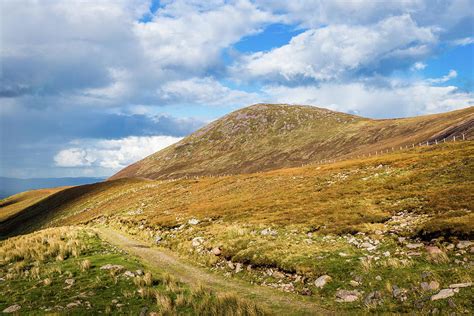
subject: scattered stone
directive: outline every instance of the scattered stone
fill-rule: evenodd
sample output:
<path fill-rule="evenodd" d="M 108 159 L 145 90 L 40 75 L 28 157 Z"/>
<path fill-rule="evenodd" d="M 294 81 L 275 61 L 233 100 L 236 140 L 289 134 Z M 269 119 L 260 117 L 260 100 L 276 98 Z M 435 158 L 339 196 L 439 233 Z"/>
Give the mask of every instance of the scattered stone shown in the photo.
<path fill-rule="evenodd" d="M 376 230 L 375 233 L 377 235 L 383 235 L 383 232 L 380 230 Z"/>
<path fill-rule="evenodd" d="M 354 280 L 351 280 L 349 283 L 350 285 L 354 287 L 358 287 L 360 284 L 360 283 Z"/>
<path fill-rule="evenodd" d="M 117 299 L 113 299 L 112 302 L 113 304 L 117 304 L 118 302 L 118 300 Z"/>
<path fill-rule="evenodd" d="M 16 312 L 21 309 L 21 306 L 17 304 L 13 305 L 12 305 L 8 307 L 3 310 L 3 313 L 12 313 Z"/>
<path fill-rule="evenodd" d="M 144 274 L 142 270 L 138 269 L 140 270 L 137 270 L 135 271 L 136 275 L 141 276 Z"/>
<path fill-rule="evenodd" d="M 128 271 L 125 271 L 123 275 L 126 277 L 135 277 L 135 274 L 133 272 L 126 270 Z"/>
<path fill-rule="evenodd" d="M 67 285 L 71 285 L 71 286 L 75 283 L 75 279 L 66 279 L 65 282 Z"/>
<path fill-rule="evenodd" d="M 77 302 L 72 302 L 66 305 L 67 308 L 73 308 L 77 307 L 81 305 L 80 301 L 75 301 Z"/>
<path fill-rule="evenodd" d="M 422 243 L 410 243 L 406 245 L 407 248 L 412 249 L 416 249 L 420 248 L 424 246 Z"/>
<path fill-rule="evenodd" d="M 316 287 L 321 288 L 323 288 L 328 282 L 332 280 L 332 278 L 328 275 L 325 275 L 321 276 L 317 279 L 316 279 L 314 283 Z"/>
<path fill-rule="evenodd" d="M 308 288 L 304 287 L 306 288 L 303 288 L 300 292 L 300 294 L 306 296 L 310 296 L 312 295 L 312 291 Z"/>
<path fill-rule="evenodd" d="M 403 243 L 406 239 L 406 237 L 398 237 L 398 241 L 399 243 Z"/>
<path fill-rule="evenodd" d="M 439 289 L 440 284 L 439 283 L 435 281 L 430 281 L 432 282 L 423 282 L 420 284 L 421 288 L 425 291 L 433 291 Z"/>
<path fill-rule="evenodd" d="M 421 274 L 421 278 L 424 279 L 425 279 L 429 277 L 433 274 L 432 273 L 428 271 L 423 271 Z"/>
<path fill-rule="evenodd" d="M 459 241 L 456 246 L 459 249 L 463 249 L 471 246 L 472 244 L 473 246 L 473 242 L 469 241 Z"/>
<path fill-rule="evenodd" d="M 402 302 L 406 300 L 407 298 L 406 293 L 407 295 L 407 290 L 399 287 L 395 285 L 393 285 L 392 288 L 392 293 L 393 297 L 401 301 Z"/>
<path fill-rule="evenodd" d="M 192 239 L 192 245 L 193 247 L 197 247 L 201 246 L 204 242 L 204 238 L 202 237 L 196 237 Z"/>
<path fill-rule="evenodd" d="M 436 255 L 443 254 L 443 252 L 439 247 L 435 246 L 426 246 L 426 251 L 427 251 L 429 255 Z"/>
<path fill-rule="evenodd" d="M 390 257 L 390 255 L 391 255 L 389 251 L 387 251 L 382 254 L 386 257 Z"/>
<path fill-rule="evenodd" d="M 195 225 L 199 224 L 200 221 L 197 219 L 193 218 L 193 219 L 188 220 L 188 224 L 191 225 Z"/>
<path fill-rule="evenodd" d="M 371 248 L 375 246 L 368 242 L 364 242 L 359 246 L 362 248 L 368 248 L 366 249 Z"/>
<path fill-rule="evenodd" d="M 471 247 L 469 252 L 472 254 L 474 254 L 474 247 Z"/>
<path fill-rule="evenodd" d="M 148 307 L 144 306 L 146 307 L 143 307 L 140 311 L 139 316 L 145 316 L 147 315 Z"/>
<path fill-rule="evenodd" d="M 382 297 L 382 295 L 380 291 L 376 291 L 369 293 L 364 300 L 364 304 L 367 305 L 377 305 L 380 301 Z"/>
<path fill-rule="evenodd" d="M 338 290 L 336 293 L 336 302 L 353 302 L 359 300 L 360 298 L 361 293 L 359 291 L 355 290 Z"/>
<path fill-rule="evenodd" d="M 214 255 L 217 256 L 221 255 L 221 249 L 219 247 L 215 247 L 211 250 Z"/>
<path fill-rule="evenodd" d="M 445 299 L 452 296 L 456 293 L 455 289 L 442 289 L 440 292 L 432 296 L 431 297 L 431 301 L 433 301 L 441 299 Z"/>
<path fill-rule="evenodd" d="M 0 277 L 0 282 L 2 282 L 6 280 L 2 277 Z"/>
<path fill-rule="evenodd" d="M 467 282 L 465 283 L 458 283 L 449 285 L 449 287 L 453 289 L 456 288 L 460 288 L 469 287 L 473 285 L 473 283 L 471 282 Z"/>
<path fill-rule="evenodd" d="M 273 277 L 281 279 L 285 277 L 285 275 L 279 271 L 274 271 L 272 274 Z"/>
<path fill-rule="evenodd" d="M 382 277 L 378 275 L 379 276 L 377 276 L 374 278 L 378 281 L 381 281 L 382 279 Z"/>
<path fill-rule="evenodd" d="M 278 232 L 269 228 L 265 228 L 267 229 L 263 229 L 260 233 L 262 234 L 260 235 L 268 236 L 266 235 L 275 236 L 279 233 Z"/>
<path fill-rule="evenodd" d="M 229 268 L 233 270 L 235 269 L 235 266 L 232 261 L 228 261 L 228 263 L 227 263 Z"/>
<path fill-rule="evenodd" d="M 349 255 L 343 252 L 341 252 L 337 254 L 341 257 L 348 257 Z"/>
<path fill-rule="evenodd" d="M 124 269 L 125 268 L 121 265 L 120 265 L 107 264 L 103 266 L 99 269 L 104 270 L 115 270 L 120 271 Z"/>
<path fill-rule="evenodd" d="M 283 291 L 288 292 L 294 292 L 295 288 L 294 290 L 294 285 L 291 283 L 287 283 L 289 284 L 283 284 L 280 286 Z"/>
<path fill-rule="evenodd" d="M 238 263 L 234 266 L 236 266 L 235 269 L 235 273 L 240 273 L 238 272 L 242 271 L 242 264 L 240 263 Z"/>
<path fill-rule="evenodd" d="M 161 242 L 162 241 L 162 237 L 158 235 L 158 236 L 155 237 L 155 243 L 157 243 L 157 244 Z"/>

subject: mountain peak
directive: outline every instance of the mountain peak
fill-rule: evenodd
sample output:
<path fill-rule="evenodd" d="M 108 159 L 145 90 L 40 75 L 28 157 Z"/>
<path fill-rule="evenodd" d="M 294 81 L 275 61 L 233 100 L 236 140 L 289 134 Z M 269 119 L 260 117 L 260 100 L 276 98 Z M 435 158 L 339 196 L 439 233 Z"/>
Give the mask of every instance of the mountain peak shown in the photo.
<path fill-rule="evenodd" d="M 280 104 L 256 104 L 228 114 L 204 127 L 175 144 L 156 153 L 122 170 L 109 179 L 129 177 L 143 177 L 153 179 L 208 175 L 247 173 L 299 166 L 324 159 L 328 159 L 378 150 L 398 145 L 423 141 L 457 126 L 456 132 L 467 129 L 472 134 L 472 124 L 465 124 L 473 117 L 474 107 L 442 114 L 405 119 L 375 120 L 312 106 Z"/>

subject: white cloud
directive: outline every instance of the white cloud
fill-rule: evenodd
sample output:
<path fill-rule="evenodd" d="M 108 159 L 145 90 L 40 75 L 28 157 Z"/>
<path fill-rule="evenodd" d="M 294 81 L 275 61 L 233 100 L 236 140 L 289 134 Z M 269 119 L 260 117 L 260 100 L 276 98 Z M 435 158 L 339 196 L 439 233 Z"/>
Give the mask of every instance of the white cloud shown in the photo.
<path fill-rule="evenodd" d="M 165 102 L 178 103 L 192 103 L 204 105 L 219 106 L 219 105 L 232 106 L 244 106 L 249 104 L 258 102 L 260 96 L 256 93 L 250 93 L 238 90 L 228 88 L 212 78 L 207 77 L 205 78 L 194 78 L 186 80 L 168 82 L 161 87 L 157 92 Z"/>
<path fill-rule="evenodd" d="M 242 64 L 236 66 L 235 73 L 239 74 L 243 72 L 256 77 L 282 77 L 287 80 L 293 80 L 302 77 L 318 80 L 329 80 L 339 78 L 350 72 L 366 68 L 376 67 L 381 61 L 393 59 L 419 58 L 430 52 L 430 46 L 436 44 L 437 38 L 434 29 L 427 27 L 420 27 L 407 15 L 388 18 L 374 25 L 366 26 L 331 25 L 322 28 L 308 30 L 294 37 L 288 44 L 265 53 L 259 52 L 244 58 Z"/>
<path fill-rule="evenodd" d="M 220 64 L 220 52 L 245 36 L 259 32 L 263 25 L 276 20 L 272 14 L 258 9 L 255 5 L 246 0 L 230 3 L 216 1 L 206 6 L 206 2 L 188 1 L 175 1 L 168 3 L 156 13 L 152 21 L 145 23 L 136 23 L 134 30 L 141 43 L 145 53 L 153 62 L 154 66 L 161 68 L 172 67 L 183 69 L 193 72 L 202 70 L 212 65 Z"/>
<path fill-rule="evenodd" d="M 111 140 L 96 139 L 78 140 L 71 143 L 72 147 L 61 150 L 55 155 L 54 159 L 56 166 L 63 167 L 92 167 L 110 169 L 116 171 L 124 167 L 181 140 L 181 138 L 169 136 L 145 136 L 141 137 L 132 136 L 121 139 Z"/>
<path fill-rule="evenodd" d="M 466 37 L 464 38 L 463 38 L 451 41 L 452 44 L 456 46 L 466 46 L 472 44 L 474 44 L 474 37 Z"/>
<path fill-rule="evenodd" d="M 414 63 L 410 69 L 413 71 L 422 70 L 426 68 L 428 66 L 425 63 L 421 62 L 417 62 L 415 63 Z"/>
<path fill-rule="evenodd" d="M 381 118 L 414 116 L 423 114 L 444 112 L 474 105 L 474 94 L 461 91 L 456 86 L 434 86 L 424 81 L 417 81 L 413 83 L 404 83 L 397 81 L 393 81 L 387 86 L 372 86 L 362 82 L 344 83 L 324 83 L 319 86 L 300 86 L 296 87 L 276 86 L 269 86 L 265 88 L 269 101 L 296 104 L 307 104 L 329 108 L 339 111 L 356 113 L 368 117 L 377 117 Z"/>
<path fill-rule="evenodd" d="M 450 70 L 448 74 L 442 77 L 438 78 L 427 79 L 426 81 L 429 83 L 437 84 L 446 82 L 457 77 L 457 72 L 454 70 Z"/>

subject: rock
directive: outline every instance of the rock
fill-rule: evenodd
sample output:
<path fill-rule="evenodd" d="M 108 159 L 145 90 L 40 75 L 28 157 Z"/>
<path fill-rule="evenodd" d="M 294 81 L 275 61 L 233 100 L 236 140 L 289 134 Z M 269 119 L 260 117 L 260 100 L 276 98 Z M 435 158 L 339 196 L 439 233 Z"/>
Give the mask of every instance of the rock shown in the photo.
<path fill-rule="evenodd" d="M 453 289 L 442 289 L 440 292 L 432 296 L 431 297 L 431 301 L 433 301 L 441 299 L 445 299 L 449 297 L 454 296 L 455 292 L 455 290 Z"/>
<path fill-rule="evenodd" d="M 121 265 L 117 265 L 107 264 L 103 266 L 99 269 L 104 270 L 115 270 L 120 271 L 124 269 L 125 268 Z"/>
<path fill-rule="evenodd" d="M 379 230 L 376 230 L 375 233 L 377 235 L 383 235 L 383 231 Z"/>
<path fill-rule="evenodd" d="M 420 248 L 424 246 L 422 243 L 410 243 L 406 245 L 407 248 L 412 249 L 416 249 Z"/>
<path fill-rule="evenodd" d="M 227 264 L 230 269 L 234 270 L 235 268 L 235 266 L 232 261 L 228 261 L 228 263 Z"/>
<path fill-rule="evenodd" d="M 336 302 L 353 302 L 359 300 L 360 298 L 361 293 L 359 291 L 355 290 L 338 290 L 336 293 Z"/>
<path fill-rule="evenodd" d="M 406 237 L 398 237 L 398 241 L 399 243 L 403 243 L 406 239 Z"/>
<path fill-rule="evenodd" d="M 474 254 L 474 247 L 471 247 L 469 252 L 472 254 Z"/>
<path fill-rule="evenodd" d="M 349 283 L 351 286 L 356 287 L 360 285 L 360 283 L 354 280 L 351 280 Z"/>
<path fill-rule="evenodd" d="M 423 282 L 420 284 L 421 288 L 425 291 L 433 291 L 439 289 L 440 284 L 439 283 L 435 281 L 430 281 L 432 282 Z"/>
<path fill-rule="evenodd" d="M 312 291 L 308 288 L 304 287 L 306 288 L 301 289 L 301 291 L 299 293 L 302 295 L 306 296 L 310 296 L 312 295 Z"/>
<path fill-rule="evenodd" d="M 135 274 L 133 272 L 126 270 L 128 271 L 125 271 L 123 275 L 126 277 L 135 277 Z"/>
<path fill-rule="evenodd" d="M 193 218 L 193 219 L 188 220 L 188 224 L 191 225 L 195 225 L 199 224 L 200 221 L 197 219 Z"/>
<path fill-rule="evenodd" d="M 381 281 L 382 279 L 382 277 L 381 276 L 377 276 L 374 278 L 378 281 Z"/>
<path fill-rule="evenodd" d="M 114 304 L 117 304 L 118 302 L 118 300 L 117 299 L 113 299 L 111 302 Z"/>
<path fill-rule="evenodd" d="M 135 271 L 136 275 L 141 276 L 144 274 L 142 270 L 138 269 L 140 270 L 137 270 Z"/>
<path fill-rule="evenodd" d="M 382 254 L 386 257 L 390 257 L 390 255 L 391 255 L 389 251 L 387 251 Z"/>
<path fill-rule="evenodd" d="M 278 278 L 280 279 L 285 277 L 286 276 L 282 273 L 278 271 L 274 271 L 272 274 L 273 277 Z"/>
<path fill-rule="evenodd" d="M 77 302 L 73 302 L 66 305 L 67 308 L 72 308 L 80 306 L 81 302 L 80 304 L 80 301 L 75 301 Z"/>
<path fill-rule="evenodd" d="M 343 252 L 341 252 L 337 254 L 341 257 L 348 257 L 349 255 Z"/>
<path fill-rule="evenodd" d="M 375 246 L 368 242 L 364 242 L 359 246 L 362 248 L 371 248 Z"/>
<path fill-rule="evenodd" d="M 215 247 L 210 251 L 216 256 L 222 255 L 221 254 L 221 249 L 219 247 Z"/>
<path fill-rule="evenodd" d="M 277 231 L 273 230 L 270 228 L 265 228 L 267 229 L 263 229 L 260 233 L 261 235 L 268 236 L 266 235 L 275 236 L 279 233 Z"/>
<path fill-rule="evenodd" d="M 314 285 L 319 288 L 323 288 L 328 282 L 332 280 L 332 278 L 328 275 L 324 275 L 315 280 Z"/>
<path fill-rule="evenodd" d="M 144 306 L 146 307 L 143 307 L 140 311 L 139 316 L 146 316 L 148 311 L 148 307 Z"/>
<path fill-rule="evenodd" d="M 155 237 L 155 243 L 157 243 L 157 244 L 161 242 L 162 241 L 162 237 L 158 235 L 158 236 Z"/>
<path fill-rule="evenodd" d="M 455 248 L 454 244 L 448 244 L 450 245 L 446 246 L 446 249 L 449 250 L 453 250 Z"/>
<path fill-rule="evenodd" d="M 471 246 L 472 244 L 473 246 L 473 242 L 469 241 L 459 241 L 456 246 L 459 249 L 463 249 Z"/>
<path fill-rule="evenodd" d="M 196 237 L 192 239 L 192 245 L 193 247 L 197 247 L 201 246 L 204 242 L 204 238 L 202 237 Z"/>
<path fill-rule="evenodd" d="M 65 282 L 67 285 L 73 285 L 75 283 L 75 279 L 66 279 Z"/>
<path fill-rule="evenodd" d="M 283 291 L 288 292 L 294 292 L 295 288 L 294 290 L 294 285 L 291 283 L 287 283 L 289 284 L 283 284 L 280 286 Z"/>
<path fill-rule="evenodd" d="M 471 282 L 467 282 L 465 283 L 458 283 L 449 285 L 449 287 L 453 289 L 456 288 L 460 288 L 469 287 L 473 285 L 473 283 Z"/>
<path fill-rule="evenodd" d="M 436 255 L 443 254 L 443 251 L 439 248 L 436 246 L 426 246 L 426 248 L 425 248 L 429 255 Z"/>
<path fill-rule="evenodd" d="M 21 309 L 21 306 L 17 304 L 13 305 L 12 305 L 8 307 L 3 310 L 3 313 L 13 313 Z"/>
<path fill-rule="evenodd" d="M 370 293 L 369 293 L 364 300 L 364 304 L 367 305 L 375 305 L 379 303 L 381 298 L 382 298 L 382 295 L 380 291 L 375 291 Z"/>
<path fill-rule="evenodd" d="M 240 273 L 238 272 L 242 271 L 242 264 L 240 263 L 238 263 L 234 266 L 236 266 L 235 269 L 235 273 Z"/>
<path fill-rule="evenodd" d="M 246 270 L 250 272 L 251 270 L 252 272 L 252 265 L 250 264 L 248 265 Z"/>
<path fill-rule="evenodd" d="M 403 302 L 404 301 L 407 299 L 406 292 L 407 294 L 407 290 L 399 287 L 395 285 L 393 285 L 392 288 L 392 293 L 393 297 Z"/>

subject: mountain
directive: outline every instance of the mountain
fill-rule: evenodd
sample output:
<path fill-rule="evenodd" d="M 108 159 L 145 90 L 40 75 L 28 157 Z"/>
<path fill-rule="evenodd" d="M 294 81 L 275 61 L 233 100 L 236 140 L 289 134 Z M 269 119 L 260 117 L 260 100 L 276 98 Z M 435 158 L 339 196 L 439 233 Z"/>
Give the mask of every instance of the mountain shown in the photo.
<path fill-rule="evenodd" d="M 31 190 L 56 187 L 73 186 L 99 182 L 104 180 L 103 178 L 81 177 L 52 178 L 36 178 L 24 179 L 4 177 L 0 177 L 0 199 L 10 196 L 17 193 Z"/>
<path fill-rule="evenodd" d="M 178 178 L 186 176 L 195 176 L 248 173 L 272 170 L 289 167 L 294 167 L 324 159 L 331 159 L 362 155 L 370 152 L 390 150 L 394 147 L 407 146 L 421 142 L 440 140 L 446 137 L 460 136 L 464 133 L 464 137 L 470 139 L 474 137 L 474 107 L 446 113 L 408 118 L 375 120 L 315 107 L 278 104 L 258 104 L 231 113 L 213 122 L 175 144 L 145 158 L 125 168 L 110 178 L 110 180 L 131 177 L 140 177 L 152 179 Z"/>

